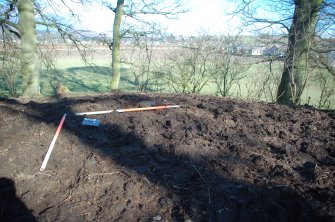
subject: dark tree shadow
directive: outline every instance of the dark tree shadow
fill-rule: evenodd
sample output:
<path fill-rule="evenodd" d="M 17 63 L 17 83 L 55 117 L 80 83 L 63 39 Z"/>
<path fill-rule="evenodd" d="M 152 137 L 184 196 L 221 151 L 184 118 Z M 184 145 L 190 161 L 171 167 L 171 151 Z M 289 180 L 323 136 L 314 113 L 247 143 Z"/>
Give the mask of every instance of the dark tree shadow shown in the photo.
<path fill-rule="evenodd" d="M 68 68 L 65 70 L 69 72 L 74 75 L 75 75 L 82 72 L 91 72 L 98 75 L 109 76 L 111 76 L 112 72 L 112 68 L 107 66 L 102 66 L 92 65 L 92 66 L 74 67 Z"/>
<path fill-rule="evenodd" d="M 16 195 L 16 190 L 14 181 L 10 179 L 1 176 L 0 181 L 0 221 L 4 222 L 21 221 L 32 222 L 37 221 L 32 213 L 26 206 L 22 200 L 18 197 Z"/>
<path fill-rule="evenodd" d="M 71 74 L 66 76 L 62 75 L 59 76 L 62 82 L 66 83 L 73 92 L 77 92 L 81 91 L 88 92 L 86 91 L 93 92 L 105 92 L 109 90 L 109 87 L 104 87 L 99 83 L 91 85 L 86 84 L 77 74 L 85 72 L 83 73 L 91 72 L 93 76 L 94 75 L 97 75 L 97 78 L 102 78 L 111 77 L 112 75 L 112 71 L 111 67 L 103 66 L 87 66 L 83 67 L 72 67 L 65 70 Z M 121 73 L 123 73 L 120 80 L 125 83 L 127 87 L 123 89 L 128 90 L 136 90 L 136 84 L 128 75 L 124 75 L 127 73 L 127 69 L 123 68 L 121 68 Z"/>

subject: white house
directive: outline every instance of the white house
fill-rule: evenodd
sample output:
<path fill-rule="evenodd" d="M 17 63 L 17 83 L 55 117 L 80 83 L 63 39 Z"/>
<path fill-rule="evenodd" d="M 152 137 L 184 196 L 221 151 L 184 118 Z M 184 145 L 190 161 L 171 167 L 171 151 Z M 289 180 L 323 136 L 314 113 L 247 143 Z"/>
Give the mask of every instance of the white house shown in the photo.
<path fill-rule="evenodd" d="M 256 47 L 252 49 L 252 53 L 251 54 L 255 56 L 258 56 L 263 55 L 266 48 L 264 47 Z"/>
<path fill-rule="evenodd" d="M 332 52 L 328 53 L 328 60 L 333 67 L 335 67 L 335 51 L 330 51 Z"/>

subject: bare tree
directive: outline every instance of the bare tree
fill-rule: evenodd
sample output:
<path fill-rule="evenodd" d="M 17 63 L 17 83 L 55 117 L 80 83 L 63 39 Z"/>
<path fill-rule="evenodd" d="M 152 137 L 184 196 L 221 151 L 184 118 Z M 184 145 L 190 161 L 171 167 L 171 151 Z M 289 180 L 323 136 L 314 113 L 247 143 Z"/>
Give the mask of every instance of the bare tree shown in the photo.
<path fill-rule="evenodd" d="M 1 48 L 2 56 L 1 56 L 0 83 L 0 89 L 5 91 L 4 96 L 8 92 L 9 97 L 17 97 L 19 93 L 18 90 L 17 83 L 19 75 L 17 74 L 20 72 L 19 47 L 12 43 L 13 44 L 4 44 Z M 3 41 L 6 39 L 2 39 Z"/>
<path fill-rule="evenodd" d="M 182 93 L 199 93 L 213 80 L 214 74 L 213 70 L 214 48 L 215 48 L 214 43 L 211 39 L 211 37 L 205 34 L 199 37 L 195 37 L 189 41 L 186 45 L 170 53 L 166 62 L 161 69 L 164 74 L 162 75 L 164 78 L 167 85 L 172 88 L 175 92 Z"/>
<path fill-rule="evenodd" d="M 39 95 L 39 80 L 38 61 L 37 42 L 36 27 L 34 11 L 34 5 L 32 0 L 8 0 L 2 3 L 3 10 L 1 12 L 1 17 L 0 24 L 2 29 L 3 37 L 3 43 L 11 45 L 12 41 L 19 39 L 20 45 L 20 62 L 21 66 L 22 86 L 22 96 L 30 96 Z M 12 37 L 9 33 L 13 33 Z M 10 61 L 10 57 L 8 57 L 8 61 Z M 11 54 L 6 54 L 9 56 Z"/>
<path fill-rule="evenodd" d="M 276 102 L 277 98 L 277 93 L 278 89 L 277 89 L 280 81 L 282 66 L 283 66 L 282 62 L 270 59 L 269 61 L 261 61 L 255 64 L 252 64 L 250 69 L 253 70 L 249 75 L 244 83 L 244 88 L 247 90 L 244 96 L 247 100 L 254 101 L 261 101 Z M 257 68 L 255 71 L 252 66 L 256 66 Z"/>
<path fill-rule="evenodd" d="M 1 29 L 0 31 L 1 35 L 0 38 L 1 42 L 0 51 L 1 52 L 0 57 L 1 66 L 0 75 L 0 85 L 3 95 L 17 96 L 18 92 L 16 83 L 18 79 L 18 75 L 20 68 L 19 53 L 20 49 L 18 41 L 18 27 L 15 23 L 10 21 L 13 16 L 14 6 L 10 1 L 0 2 L 0 25 Z"/>
<path fill-rule="evenodd" d="M 320 95 L 319 99 L 317 103 L 318 108 L 325 109 L 329 109 L 334 108 L 334 104 L 333 103 L 335 99 L 335 77 L 325 70 L 322 70 L 314 76 L 314 80 L 313 82 L 316 88 L 320 90 Z"/>
<path fill-rule="evenodd" d="M 165 64 L 161 66 L 157 72 L 165 81 L 165 83 L 176 92 L 183 93 L 199 93 L 203 91 L 207 88 L 209 92 L 214 92 L 218 95 L 225 96 L 232 96 L 239 93 L 240 89 L 240 83 L 245 76 L 245 72 L 249 68 L 249 64 L 245 61 L 243 56 L 237 56 L 232 54 L 232 50 L 237 42 L 238 37 L 224 36 L 211 36 L 206 33 L 200 33 L 198 37 L 193 37 L 187 41 L 182 47 L 170 52 L 168 59 L 165 60 Z"/>
<path fill-rule="evenodd" d="M 239 36 L 231 37 L 233 36 L 223 36 L 217 40 L 215 46 L 216 46 L 214 55 L 213 64 L 213 81 L 216 86 L 216 94 L 226 97 L 227 96 L 232 96 L 233 91 L 234 87 L 236 89 L 240 88 L 240 83 L 246 76 L 246 72 L 249 67 L 243 56 L 237 56 L 233 55 L 231 51 L 234 45 L 236 45 Z"/>
<path fill-rule="evenodd" d="M 131 52 L 130 58 L 128 62 L 130 66 L 129 68 L 134 78 L 135 83 L 139 91 L 146 91 L 151 90 L 151 85 L 152 87 L 156 78 L 155 73 L 155 67 L 154 60 L 160 60 L 155 56 L 159 51 L 159 49 L 154 49 L 154 43 L 155 40 L 154 35 L 159 35 L 159 30 L 155 30 L 157 29 L 154 25 L 151 35 L 146 35 L 136 41 Z"/>
<path fill-rule="evenodd" d="M 70 25 L 62 23 L 59 18 L 56 17 L 57 12 L 54 8 L 52 0 L 47 1 L 21 0 L 8 0 L 0 3 L 2 7 L 0 11 L 0 24 L 3 35 L 3 43 L 7 45 L 16 40 L 20 43 L 20 63 L 21 65 L 20 74 L 22 78 L 22 96 L 35 96 L 40 94 L 39 80 L 40 76 L 39 70 L 40 64 L 39 60 L 40 56 L 37 44 L 36 24 L 42 25 L 50 29 L 56 30 L 64 39 L 68 38 L 75 44 L 78 49 L 80 49 L 80 41 L 76 38 L 76 34 L 81 34 Z M 50 13 L 46 14 L 43 11 L 42 3 L 46 4 L 53 9 L 54 14 Z M 66 3 L 62 0 L 61 4 L 66 7 L 67 7 Z M 84 3 L 85 0 L 80 0 L 80 3 Z M 84 58 L 84 56 L 82 49 L 81 53 Z M 37 13 L 38 19 L 36 16 Z"/>
<path fill-rule="evenodd" d="M 21 72 L 23 81 L 22 82 L 22 95 L 30 97 L 31 96 L 35 96 L 40 94 L 39 81 L 39 74 L 38 55 L 37 44 L 36 25 L 34 11 L 34 5 L 32 0 L 18 0 L 18 5 L 19 21 L 18 26 L 20 35 L 21 45 L 20 62 L 21 60 Z"/>
<path fill-rule="evenodd" d="M 121 35 L 120 30 L 123 13 L 124 4 L 124 0 L 117 0 L 117 5 L 113 12 L 115 12 L 114 22 L 113 29 L 113 40 L 112 61 L 112 74 L 113 72 L 111 84 L 111 89 L 114 90 L 118 89 L 120 78 L 121 61 L 120 60 L 120 53 Z"/>
<path fill-rule="evenodd" d="M 181 6 L 180 0 L 164 1 L 155 0 L 155 1 L 144 0 L 140 1 L 128 1 L 126 5 L 124 0 L 118 0 L 116 7 L 110 5 L 106 6 L 115 13 L 113 29 L 113 43 L 109 44 L 112 49 L 112 58 L 113 56 L 112 67 L 113 73 L 111 85 L 111 89 L 114 90 L 118 89 L 119 85 L 121 64 L 120 63 L 120 40 L 128 34 L 134 34 L 135 30 L 127 29 L 121 31 L 121 25 L 122 17 L 125 16 L 135 21 L 143 24 L 150 25 L 151 22 L 142 18 L 146 15 L 160 15 L 169 18 L 175 17 L 179 13 L 185 12 Z M 139 31 L 140 33 L 144 31 Z"/>
<path fill-rule="evenodd" d="M 315 38 L 316 34 L 324 33 L 331 27 L 334 21 L 334 11 L 335 0 L 305 0 L 263 1 L 262 5 L 266 10 L 274 13 L 273 19 L 257 17 L 256 8 L 255 0 L 242 0 L 240 6 L 235 13 L 243 13 L 246 25 L 258 23 L 263 25 L 260 29 L 265 28 L 282 29 L 284 33 L 288 35 L 287 51 L 282 76 L 277 94 L 277 102 L 280 103 L 290 105 L 299 103 L 303 91 L 310 76 L 310 69 L 311 52 L 315 46 Z"/>
<path fill-rule="evenodd" d="M 295 8 L 293 16 L 293 20 L 289 32 L 288 46 L 286 59 L 285 61 L 284 68 L 280 84 L 278 89 L 277 100 L 278 103 L 286 104 L 290 105 L 299 103 L 304 87 L 305 86 L 309 76 L 309 61 L 310 49 L 313 43 L 315 28 L 322 1 L 318 0 L 302 0 L 298 1 L 295 1 Z"/>

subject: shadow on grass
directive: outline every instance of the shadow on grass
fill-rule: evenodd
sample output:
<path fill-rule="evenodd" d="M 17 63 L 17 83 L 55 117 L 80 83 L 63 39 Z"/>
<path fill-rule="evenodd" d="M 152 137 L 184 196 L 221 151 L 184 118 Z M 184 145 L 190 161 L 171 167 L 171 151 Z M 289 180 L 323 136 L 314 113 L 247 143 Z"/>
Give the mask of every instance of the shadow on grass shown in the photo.
<path fill-rule="evenodd" d="M 41 93 L 46 96 L 56 95 L 56 91 L 53 85 L 53 81 L 57 80 L 58 81 L 65 86 L 69 88 L 71 92 L 94 93 L 107 93 L 110 89 L 110 83 L 112 75 L 112 71 L 111 67 L 105 66 L 84 66 L 82 67 L 73 67 L 65 69 L 56 69 L 50 70 L 42 69 L 41 72 L 40 79 Z M 120 88 L 122 91 L 126 91 L 133 92 L 138 90 L 138 85 L 129 74 L 126 68 L 121 68 Z M 9 92 L 3 82 L 0 81 L 0 89 L 4 89 L 0 93 L 0 97 L 5 98 L 9 96 Z M 22 88 L 21 87 L 21 80 L 16 83 L 18 89 Z M 154 92 L 153 87 L 148 87 L 147 92 Z"/>
<path fill-rule="evenodd" d="M 103 93 L 108 92 L 110 88 L 110 84 L 112 73 L 111 67 L 103 66 L 85 66 L 81 67 L 74 67 L 62 70 L 63 69 L 48 71 L 43 69 L 41 76 L 41 83 L 42 93 L 46 95 L 54 95 L 55 93 L 52 87 L 52 83 L 55 79 L 65 86 L 67 86 L 72 92 L 97 93 Z M 127 69 L 122 68 L 121 70 L 120 89 L 127 91 L 136 91 L 137 87 L 135 82 L 127 75 Z"/>
<path fill-rule="evenodd" d="M 82 72 L 93 73 L 97 75 L 110 76 L 112 75 L 112 68 L 107 66 L 84 66 L 80 67 L 73 67 L 65 69 L 68 73 L 69 72 L 74 75 L 81 74 Z"/>
<path fill-rule="evenodd" d="M 86 66 L 82 67 L 75 67 L 67 68 L 66 71 L 71 73 L 71 75 L 72 79 L 78 80 L 78 82 L 80 82 L 79 78 L 74 77 L 83 73 L 93 73 L 90 75 L 97 75 L 96 78 L 101 78 L 99 75 L 106 76 L 102 78 L 109 78 L 112 76 L 112 69 L 111 67 L 103 66 Z M 138 84 L 134 81 L 132 77 L 129 73 L 128 69 L 124 68 L 121 68 L 120 87 L 122 90 L 131 91 L 136 91 L 138 88 Z M 79 88 L 82 86 L 84 89 L 85 87 L 89 90 L 93 92 L 102 92 L 100 86 L 90 87 L 86 86 L 89 84 L 80 84 Z M 151 92 L 155 91 L 152 88 L 148 87 L 147 92 Z M 68 78 L 63 81 L 66 82 L 70 79 Z M 73 80 L 72 81 L 70 80 L 73 84 Z"/>
<path fill-rule="evenodd" d="M 112 97 L 79 99 L 64 99 L 57 103 L 44 104 L 33 102 L 23 105 L 35 110 L 36 114 L 24 113 L 39 122 L 52 123 L 56 126 L 64 113 L 68 114 L 64 127 L 67 132 L 79 138 L 82 142 L 117 164 L 146 178 L 153 184 L 164 187 L 174 196 L 171 217 L 176 221 L 186 221 L 187 215 L 194 221 L 331 221 L 331 219 L 318 216 L 318 213 L 314 211 L 298 192 L 287 186 L 265 185 L 256 185 L 225 176 L 218 171 L 213 171 L 213 165 L 220 165 L 222 170 L 230 170 L 229 162 L 246 162 L 239 155 L 229 154 L 222 159 L 227 163 L 220 163 L 216 160 L 219 157 L 209 154 L 196 155 L 176 153 L 176 146 L 186 145 L 182 135 L 188 133 L 188 140 L 192 140 L 194 130 L 201 134 L 206 133 L 206 127 L 196 123 L 199 118 L 194 114 L 187 114 L 187 119 L 179 119 L 180 115 L 175 115 L 176 110 L 169 110 L 157 111 L 161 117 L 151 121 L 144 113 L 116 114 L 120 119 L 122 114 L 124 119 L 123 125 L 112 123 L 101 124 L 98 128 L 81 127 L 82 117 L 75 116 L 72 109 L 73 105 L 87 102 L 96 103 L 103 103 L 110 99 L 132 103 L 137 101 L 150 100 L 151 98 L 145 95 L 117 95 Z M 162 141 L 149 142 L 144 139 L 144 134 L 155 133 L 150 130 L 158 130 Z M 160 128 L 149 128 L 155 121 L 159 121 Z M 136 130 L 136 127 L 143 127 L 143 134 Z M 180 131 L 174 124 L 179 125 L 185 131 Z M 136 118 L 142 122 L 132 122 Z M 258 145 L 265 146 L 261 140 Z M 171 97 L 162 97 L 162 99 L 171 99 Z M 246 140 L 241 140 L 242 145 Z M 164 204 L 158 207 L 164 208 Z M 179 102 L 183 101 L 175 99 Z"/>

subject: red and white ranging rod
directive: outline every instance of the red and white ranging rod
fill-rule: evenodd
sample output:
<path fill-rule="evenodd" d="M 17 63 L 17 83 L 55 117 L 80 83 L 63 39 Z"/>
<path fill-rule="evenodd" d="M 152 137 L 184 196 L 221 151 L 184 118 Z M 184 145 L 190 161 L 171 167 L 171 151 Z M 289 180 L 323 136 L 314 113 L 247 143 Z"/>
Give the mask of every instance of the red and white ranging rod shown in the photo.
<path fill-rule="evenodd" d="M 62 127 L 66 117 L 66 113 L 65 113 L 62 118 L 60 123 L 57 129 L 53 139 L 48 149 L 48 151 L 45 157 L 41 167 L 40 170 L 41 171 L 43 171 L 46 167 L 47 163 L 49 159 L 54 146 L 56 142 L 58 136 Z"/>
<path fill-rule="evenodd" d="M 121 113 L 126 112 L 132 112 L 141 111 L 156 110 L 165 109 L 174 108 L 178 108 L 181 106 L 179 105 L 166 105 L 164 106 L 158 106 L 148 107 L 132 108 L 122 109 L 118 109 L 115 111 Z"/>
<path fill-rule="evenodd" d="M 114 111 L 121 113 L 128 112 L 144 111 L 155 110 L 166 109 L 173 108 L 177 108 L 182 107 L 179 105 L 165 105 L 163 106 L 144 107 L 136 108 L 118 109 Z M 76 116 L 90 115 L 94 115 L 105 114 L 111 113 L 115 110 L 108 110 L 104 111 L 99 111 L 85 112 L 75 113 Z"/>
<path fill-rule="evenodd" d="M 97 111 L 87 112 L 75 113 L 76 116 L 91 115 L 106 114 L 113 112 L 113 110 L 107 110 L 105 111 Z"/>

